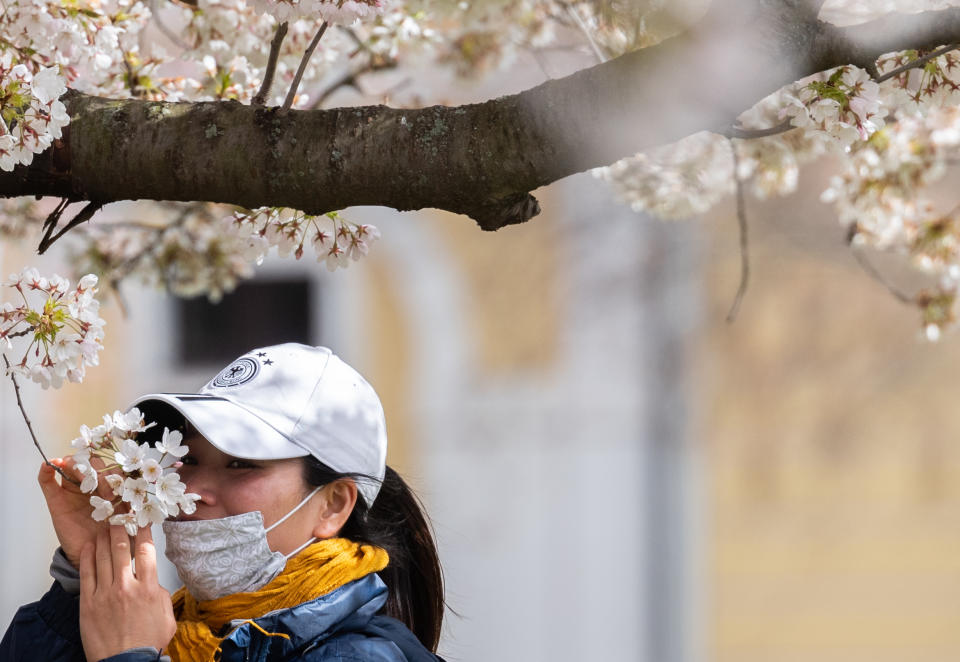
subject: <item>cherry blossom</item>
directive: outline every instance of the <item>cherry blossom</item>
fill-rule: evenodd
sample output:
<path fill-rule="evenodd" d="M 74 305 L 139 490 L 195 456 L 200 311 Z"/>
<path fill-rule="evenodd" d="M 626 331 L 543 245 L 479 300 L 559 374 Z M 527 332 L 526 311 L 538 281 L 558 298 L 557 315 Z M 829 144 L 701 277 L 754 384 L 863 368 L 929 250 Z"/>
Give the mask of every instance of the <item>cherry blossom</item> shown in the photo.
<path fill-rule="evenodd" d="M 183 436 L 181 432 L 177 430 L 169 430 L 165 428 L 162 434 L 161 440 L 155 445 L 155 449 L 161 453 L 176 458 L 181 458 L 188 452 L 189 447 L 182 445 Z"/>
<path fill-rule="evenodd" d="M 858 140 L 865 140 L 884 124 L 884 112 L 882 108 L 879 84 L 873 81 L 867 72 L 852 66 L 845 66 L 816 76 L 808 82 L 802 81 L 795 86 L 793 93 L 784 95 L 786 105 L 781 112 L 782 116 L 790 118 L 793 125 L 834 140 L 838 147 L 844 148 Z"/>
<path fill-rule="evenodd" d="M 97 279 L 92 274 L 82 278 L 75 289 L 71 289 L 67 280 L 55 275 L 49 278 L 41 276 L 35 269 L 29 268 L 10 276 L 7 286 L 15 290 L 19 298 L 18 306 L 6 301 L 0 308 L 0 340 L 5 341 L 8 351 L 14 348 L 13 339 L 24 339 L 20 344 L 26 344 L 21 360 L 12 364 L 8 372 L 24 375 L 46 387 L 59 387 L 65 381 L 82 382 L 86 367 L 99 364 L 98 352 L 102 344 L 104 320 L 99 317 L 99 301 L 95 298 Z"/>
<path fill-rule="evenodd" d="M 147 448 L 145 445 L 139 444 L 132 438 L 128 438 L 122 440 L 120 449 L 114 452 L 114 458 L 117 464 L 120 465 L 124 472 L 130 472 L 139 471 L 146 456 Z"/>
<path fill-rule="evenodd" d="M 83 425 L 80 429 L 80 436 L 71 442 L 74 448 L 80 449 L 74 456 L 77 468 L 84 475 L 80 490 L 89 494 L 97 489 L 100 476 L 105 481 L 114 499 L 107 500 L 101 495 L 91 495 L 92 517 L 99 522 L 107 518 L 111 524 L 124 525 L 130 535 L 135 535 L 138 528 L 151 525 L 183 512 L 193 513 L 198 495 L 186 492 L 186 487 L 174 469 L 179 466 L 179 458 L 188 452 L 188 447 L 181 444 L 182 434 L 164 428 L 160 441 L 155 446 L 148 442 L 138 442 L 136 437 L 155 425 L 146 422 L 138 409 L 134 408 L 124 413 L 118 411 L 103 416 L 104 423 L 93 428 Z"/>
<path fill-rule="evenodd" d="M 316 17 L 331 24 L 351 25 L 359 20 L 382 13 L 386 0 L 253 0 L 253 5 L 260 13 L 271 14 L 279 20 L 284 21 L 299 17 L 309 16 Z"/>
<path fill-rule="evenodd" d="M 112 502 L 96 496 L 90 496 L 90 503 L 94 508 L 92 515 L 93 519 L 97 521 L 102 521 L 114 514 L 114 507 Z"/>
<path fill-rule="evenodd" d="M 344 219 L 337 211 L 317 216 L 281 208 L 262 208 L 251 212 L 237 211 L 228 220 L 238 235 L 264 241 L 265 245 L 276 247 L 280 256 L 294 255 L 297 260 L 301 258 L 308 243 L 313 247 L 318 261 L 325 263 L 329 271 L 347 266 L 349 260 L 358 260 L 368 253 L 370 245 L 380 237 L 380 232 L 375 226 L 368 224 L 356 224 Z"/>
<path fill-rule="evenodd" d="M 672 219 L 687 218 L 704 213 L 733 190 L 733 163 L 729 140 L 721 136 L 702 131 L 670 145 L 654 149 L 623 160 L 607 168 L 596 170 L 597 174 L 612 183 L 617 193 L 637 211 L 647 211 L 659 217 Z"/>

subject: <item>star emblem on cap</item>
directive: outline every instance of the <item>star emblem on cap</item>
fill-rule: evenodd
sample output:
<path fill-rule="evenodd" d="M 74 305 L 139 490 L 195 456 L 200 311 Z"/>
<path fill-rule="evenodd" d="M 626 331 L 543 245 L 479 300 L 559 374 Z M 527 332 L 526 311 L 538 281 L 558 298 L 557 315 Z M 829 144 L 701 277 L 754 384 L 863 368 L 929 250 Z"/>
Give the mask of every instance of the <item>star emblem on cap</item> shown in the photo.
<path fill-rule="evenodd" d="M 264 365 L 272 365 L 274 362 L 272 360 L 268 359 L 263 362 Z"/>

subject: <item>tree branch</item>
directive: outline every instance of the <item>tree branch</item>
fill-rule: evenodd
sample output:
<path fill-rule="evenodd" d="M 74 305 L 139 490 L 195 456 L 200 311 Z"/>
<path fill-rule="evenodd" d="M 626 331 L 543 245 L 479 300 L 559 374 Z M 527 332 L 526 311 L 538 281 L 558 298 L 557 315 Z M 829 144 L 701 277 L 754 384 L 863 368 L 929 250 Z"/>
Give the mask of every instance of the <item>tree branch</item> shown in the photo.
<path fill-rule="evenodd" d="M 816 52 L 811 60 L 817 71 L 844 64 L 852 64 L 868 70 L 874 65 L 879 56 L 890 52 L 911 49 L 928 50 L 960 41 L 960 8 L 942 10 L 917 14 L 891 14 L 880 19 L 852 27 L 840 28 L 823 23 L 815 41 Z"/>
<path fill-rule="evenodd" d="M 862 254 L 855 246 L 851 246 L 851 251 L 856 261 L 863 271 L 874 280 L 884 287 L 895 298 L 903 303 L 911 305 L 915 303 L 915 298 L 907 294 L 888 281 L 874 266 L 865 255 Z"/>
<path fill-rule="evenodd" d="M 280 48 L 288 30 L 288 23 L 285 21 L 279 24 L 275 34 L 271 42 L 271 46 L 265 71 L 263 80 L 258 91 L 251 101 L 251 105 L 264 105 L 272 87 L 275 71 L 279 57 Z"/>
<path fill-rule="evenodd" d="M 733 302 L 726 318 L 727 324 L 735 321 L 748 286 L 750 271 L 749 254 L 748 227 L 745 204 L 744 185 L 738 174 L 739 166 L 739 157 L 733 140 L 729 139 L 733 163 L 733 175 L 736 188 L 736 204 L 740 244 L 741 270 L 740 283 Z"/>
<path fill-rule="evenodd" d="M 746 139 L 753 139 L 767 137 L 784 133 L 795 128 L 789 119 L 778 125 L 763 129 L 749 129 L 736 125 L 725 131 L 724 135 L 729 138 Z"/>
<path fill-rule="evenodd" d="M 291 207 L 317 214 L 354 205 L 381 205 L 403 210 L 433 207 L 470 215 L 486 230 L 528 220 L 540 209 L 529 192 L 559 179 L 704 130 L 725 132 L 744 109 L 777 89 L 812 73 L 844 64 L 866 65 L 887 52 L 908 48 L 931 48 L 960 41 L 960 10 L 956 8 L 838 28 L 811 18 L 813 5 L 792 0 L 718 0 L 699 25 L 677 37 L 517 94 L 477 104 L 407 110 L 376 106 L 305 111 L 245 106 L 236 102 L 178 103 L 104 99 L 71 92 L 65 99 L 72 121 L 60 144 L 11 173 L 0 173 L 0 196 L 43 195 L 106 203 L 126 199 L 223 202 L 253 208 L 266 205 Z"/>
<path fill-rule="evenodd" d="M 323 87 L 311 101 L 310 110 L 321 108 L 326 100 L 335 92 L 343 87 L 350 86 L 356 88 L 362 95 L 363 91 L 359 87 L 359 78 L 368 73 L 395 68 L 397 64 L 396 60 L 381 57 L 371 53 L 363 65 L 348 67 L 325 82 Z"/>
<path fill-rule="evenodd" d="M 19 385 L 15 375 L 10 370 L 11 366 L 5 354 L 3 354 L 3 358 L 6 369 L 14 387 L 17 404 L 28 429 L 33 442 L 45 463 L 59 473 L 63 479 L 74 484 L 79 486 L 80 482 L 68 475 L 59 467 L 51 463 L 45 454 L 41 446 L 33 429 L 32 424 L 27 414 L 21 398 Z"/>
<path fill-rule="evenodd" d="M 308 46 L 300 62 L 285 99 L 282 108 L 285 111 L 291 108 L 308 63 L 312 55 L 320 40 L 328 28 L 328 22 L 324 20 Z"/>
<path fill-rule="evenodd" d="M 49 225 L 44 235 L 41 239 L 37 250 L 38 254 L 44 254 L 49 247 L 64 234 L 73 228 L 91 219 L 93 215 L 103 207 L 103 204 L 95 201 L 91 201 L 81 209 L 73 219 L 57 233 L 51 236 L 52 231 L 55 229 L 56 223 Z"/>
<path fill-rule="evenodd" d="M 875 78 L 875 82 L 880 83 L 890 79 L 912 69 L 917 68 L 929 61 L 956 49 L 959 45 L 956 43 L 951 43 L 920 57 Z"/>

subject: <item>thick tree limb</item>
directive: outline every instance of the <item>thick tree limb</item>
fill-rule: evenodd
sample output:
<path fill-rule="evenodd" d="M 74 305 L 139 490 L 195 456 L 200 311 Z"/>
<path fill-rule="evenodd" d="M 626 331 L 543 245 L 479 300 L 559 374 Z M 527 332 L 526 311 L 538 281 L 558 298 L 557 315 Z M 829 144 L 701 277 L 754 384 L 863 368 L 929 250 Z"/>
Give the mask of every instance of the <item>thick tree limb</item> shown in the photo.
<path fill-rule="evenodd" d="M 355 205 L 381 205 L 403 210 L 435 207 L 469 215 L 488 231 L 528 220 L 540 210 L 530 191 L 577 172 L 608 164 L 652 146 L 667 143 L 700 130 L 724 131 L 743 110 L 782 86 L 817 71 L 848 63 L 866 67 L 887 51 L 929 47 L 960 41 L 960 8 L 891 18 L 842 29 L 815 20 L 818 3 L 799 0 L 729 0 L 717 3 L 699 25 L 686 34 L 512 96 L 472 105 L 404 110 L 378 106 L 289 112 L 235 103 L 167 103 L 104 99 L 73 92 L 66 101 L 72 122 L 61 144 L 28 167 L 0 175 L 0 196 L 46 195 L 105 203 L 125 199 L 224 202 L 248 207 L 283 206 L 319 213 Z"/>

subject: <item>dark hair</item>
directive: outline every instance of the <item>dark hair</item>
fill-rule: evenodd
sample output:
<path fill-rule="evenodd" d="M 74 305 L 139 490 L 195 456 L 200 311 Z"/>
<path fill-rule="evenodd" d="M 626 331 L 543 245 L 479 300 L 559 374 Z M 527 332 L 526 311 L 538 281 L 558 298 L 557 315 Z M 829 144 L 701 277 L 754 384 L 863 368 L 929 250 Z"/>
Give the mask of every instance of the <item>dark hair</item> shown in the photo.
<path fill-rule="evenodd" d="M 378 573 L 387 586 L 389 593 L 383 612 L 404 623 L 428 649 L 435 652 L 438 646 L 445 604 L 442 571 L 430 524 L 417 497 L 395 470 L 388 466 L 378 496 L 370 508 L 358 494 L 357 503 L 339 535 L 355 542 L 378 546 L 386 550 L 390 558 L 388 566 Z M 304 480 L 311 487 L 320 487 L 342 478 L 352 478 L 357 481 L 372 480 L 367 476 L 337 473 L 311 455 L 304 458 Z"/>

